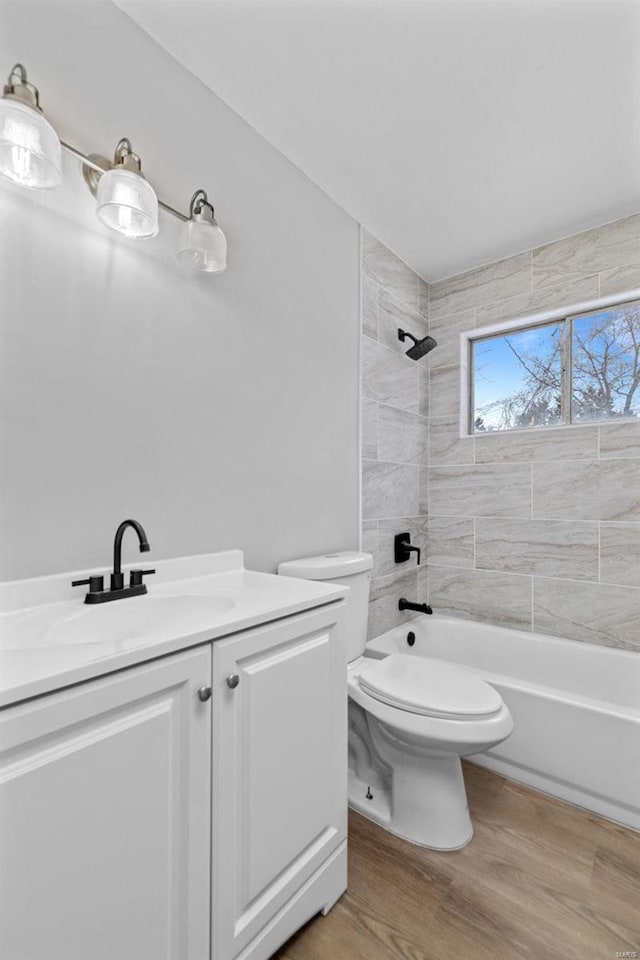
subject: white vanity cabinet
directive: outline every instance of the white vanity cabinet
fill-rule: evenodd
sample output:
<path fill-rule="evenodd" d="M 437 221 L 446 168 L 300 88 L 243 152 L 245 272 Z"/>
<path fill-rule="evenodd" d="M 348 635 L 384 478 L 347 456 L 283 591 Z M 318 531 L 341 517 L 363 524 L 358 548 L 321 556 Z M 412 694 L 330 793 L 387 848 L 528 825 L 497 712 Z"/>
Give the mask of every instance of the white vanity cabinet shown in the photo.
<path fill-rule="evenodd" d="M 347 712 L 344 600 L 339 600 L 10 706 L 0 712 L 0 958 L 8 960 L 265 960 L 306 920 L 332 905 L 346 888 Z"/>
<path fill-rule="evenodd" d="M 346 655 L 343 617 L 346 605 L 342 601 L 216 642 L 213 646 L 213 755 L 212 960 L 233 960 L 237 957 L 265 960 L 279 944 L 321 909 L 326 911 L 346 888 L 347 779 L 347 718 Z"/>
<path fill-rule="evenodd" d="M 205 960 L 209 957 L 210 783 L 211 701 L 201 702 L 197 689 L 211 683 L 211 647 L 205 645 L 10 707 L 0 715 L 0 957 L 15 960 Z"/>

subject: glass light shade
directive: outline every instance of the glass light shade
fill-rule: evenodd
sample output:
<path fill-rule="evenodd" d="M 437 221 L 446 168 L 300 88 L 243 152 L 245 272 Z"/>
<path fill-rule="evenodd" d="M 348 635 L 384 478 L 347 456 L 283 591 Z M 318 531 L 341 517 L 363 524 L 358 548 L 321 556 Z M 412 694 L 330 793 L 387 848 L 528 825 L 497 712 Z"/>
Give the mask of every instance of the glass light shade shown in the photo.
<path fill-rule="evenodd" d="M 0 99 L 0 174 L 17 184 L 28 188 L 45 190 L 57 188 L 62 183 L 62 162 L 60 141 L 54 129 L 41 112 L 14 99 L 6 97 Z"/>
<path fill-rule="evenodd" d="M 227 242 L 224 233 L 214 221 L 193 218 L 186 222 L 181 231 L 178 249 L 176 256 L 179 261 L 198 271 L 217 273 L 223 272 L 227 265 Z"/>
<path fill-rule="evenodd" d="M 152 187 L 140 174 L 117 166 L 101 176 L 99 180 L 96 193 L 98 217 L 105 226 L 127 237 L 136 239 L 151 238 L 157 235 L 159 229 L 158 216 L 158 203 L 156 195 Z"/>

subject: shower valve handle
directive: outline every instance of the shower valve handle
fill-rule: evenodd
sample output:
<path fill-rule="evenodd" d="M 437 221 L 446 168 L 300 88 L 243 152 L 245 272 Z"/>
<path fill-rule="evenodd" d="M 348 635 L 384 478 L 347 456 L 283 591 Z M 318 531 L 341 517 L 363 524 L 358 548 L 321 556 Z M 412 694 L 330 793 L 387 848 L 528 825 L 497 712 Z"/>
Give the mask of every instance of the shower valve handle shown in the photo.
<path fill-rule="evenodd" d="M 421 552 L 419 548 L 410 544 L 410 532 L 405 532 L 396 535 L 394 539 L 394 559 L 396 563 L 400 563 L 405 562 L 410 559 L 411 552 L 417 553 L 417 565 L 420 565 Z"/>

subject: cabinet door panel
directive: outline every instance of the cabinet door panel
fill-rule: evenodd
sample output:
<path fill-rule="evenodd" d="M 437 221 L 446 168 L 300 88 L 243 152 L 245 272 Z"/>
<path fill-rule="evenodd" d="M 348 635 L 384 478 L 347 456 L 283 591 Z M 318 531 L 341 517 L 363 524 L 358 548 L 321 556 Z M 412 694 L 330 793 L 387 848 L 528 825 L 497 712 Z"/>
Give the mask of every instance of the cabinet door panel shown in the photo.
<path fill-rule="evenodd" d="M 346 662 L 342 621 L 343 605 L 334 605 L 214 644 L 214 846 L 214 956 L 224 960 L 242 949 L 343 840 L 346 834 Z M 240 677 L 238 686 L 231 690 L 224 681 L 233 672 Z M 219 740 L 216 731 L 226 732 Z"/>
<path fill-rule="evenodd" d="M 201 648 L 33 701 L 3 713 L 0 723 L 0 898 L 2 905 L 0 952 L 13 960 L 38 957 L 48 960 L 182 960 L 186 957 L 203 960 L 208 956 L 208 882 L 210 709 L 198 701 L 196 689 L 210 677 L 210 649 Z"/>

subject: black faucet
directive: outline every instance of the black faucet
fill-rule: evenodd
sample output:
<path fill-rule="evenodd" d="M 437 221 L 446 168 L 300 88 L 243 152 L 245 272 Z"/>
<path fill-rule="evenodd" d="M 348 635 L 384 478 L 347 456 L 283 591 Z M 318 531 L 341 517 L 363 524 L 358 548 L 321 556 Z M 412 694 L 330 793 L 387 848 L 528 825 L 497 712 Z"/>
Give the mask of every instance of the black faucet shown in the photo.
<path fill-rule="evenodd" d="M 400 598 L 398 604 L 399 611 L 410 610 L 426 614 L 432 614 L 433 612 L 432 607 L 425 603 L 420 604 L 410 601 L 404 598 Z"/>
<path fill-rule="evenodd" d="M 401 563 L 409 560 L 411 552 L 416 552 L 417 556 L 417 565 L 420 565 L 421 550 L 410 543 L 410 532 L 398 533 L 394 538 L 394 559 L 395 563 Z"/>
<path fill-rule="evenodd" d="M 127 519 L 118 526 L 114 541 L 114 564 L 110 579 L 110 590 L 104 590 L 104 576 L 92 576 L 86 579 L 71 582 L 72 586 L 89 585 L 89 591 L 85 597 L 85 603 L 90 604 L 101 603 L 133 596 L 139 596 L 147 593 L 147 588 L 143 581 L 143 576 L 156 573 L 154 569 L 134 569 L 130 571 L 130 578 L 129 585 L 125 588 L 121 562 L 122 540 L 127 527 L 132 527 L 138 536 L 140 552 L 147 552 L 151 549 L 143 527 L 139 522 L 133 519 Z"/>

